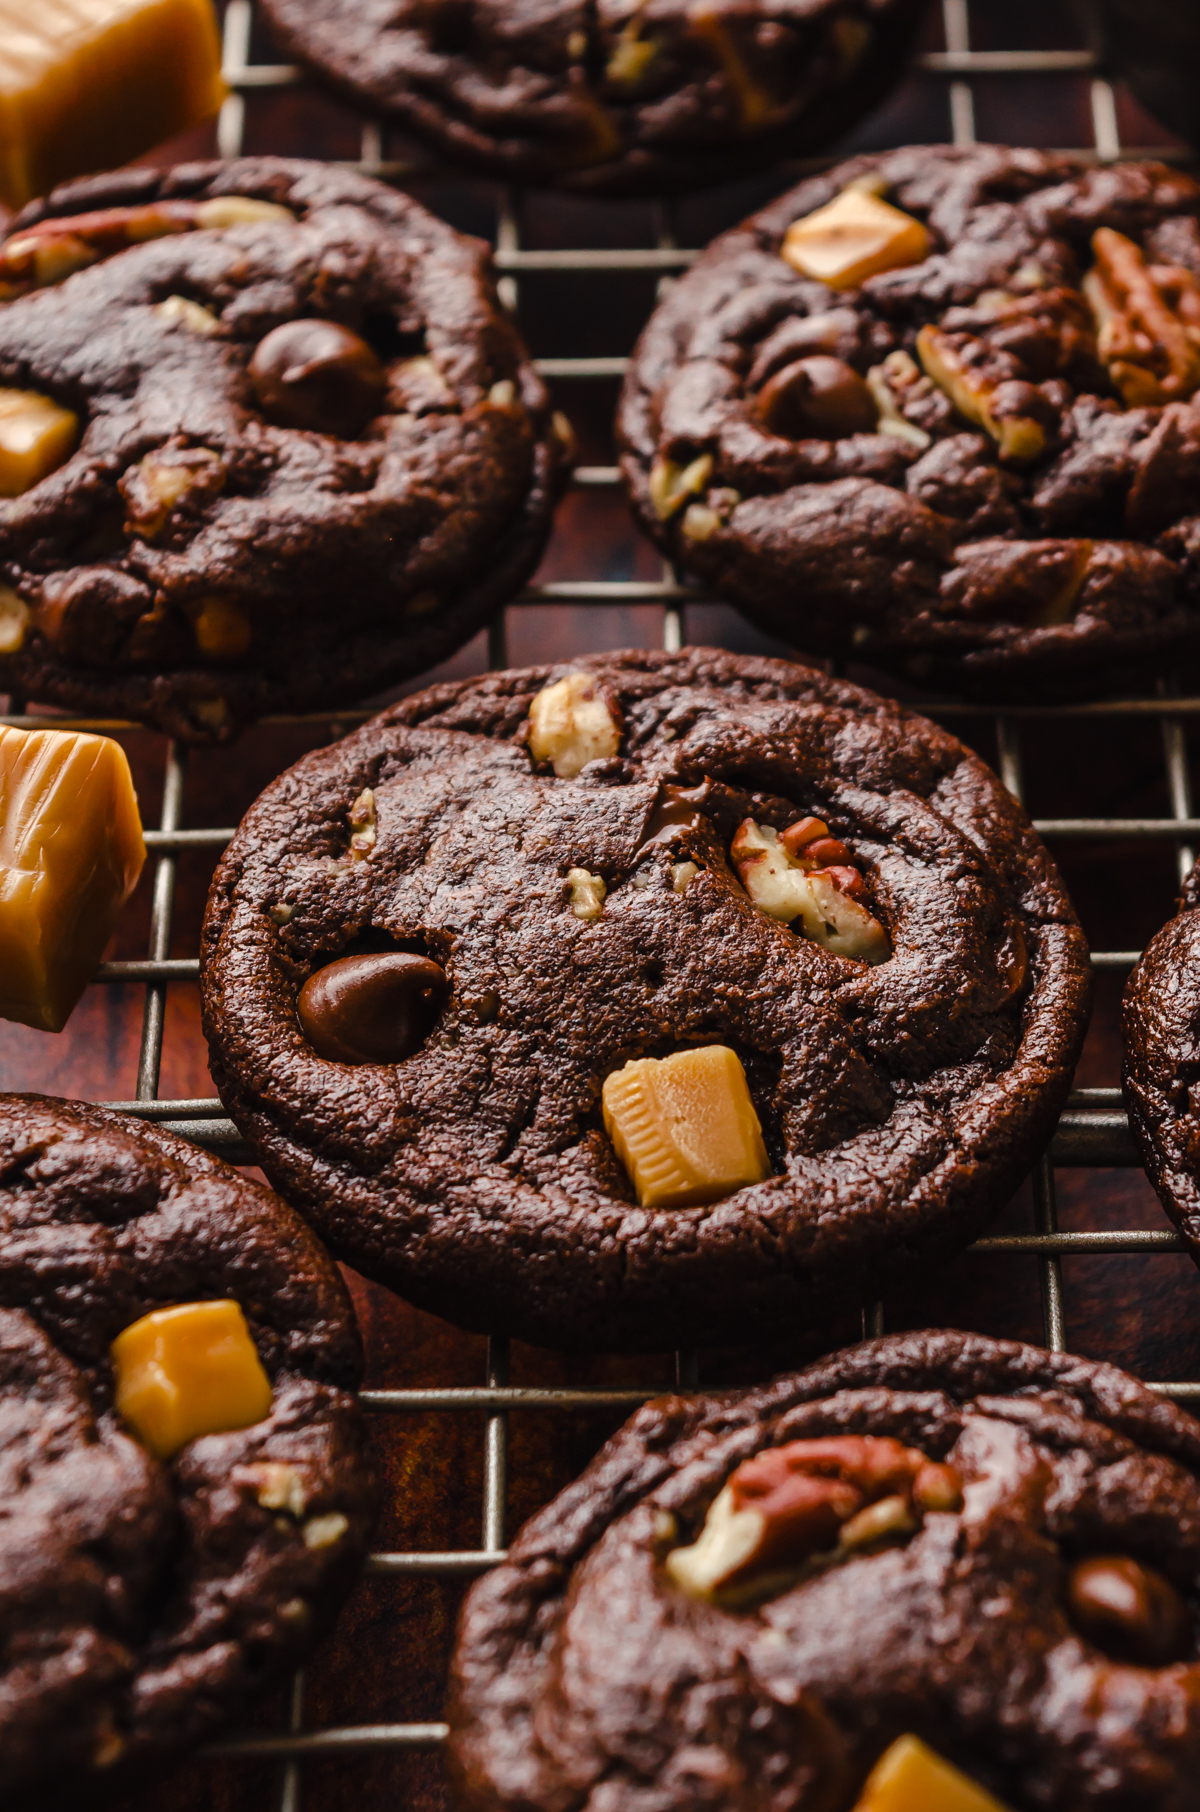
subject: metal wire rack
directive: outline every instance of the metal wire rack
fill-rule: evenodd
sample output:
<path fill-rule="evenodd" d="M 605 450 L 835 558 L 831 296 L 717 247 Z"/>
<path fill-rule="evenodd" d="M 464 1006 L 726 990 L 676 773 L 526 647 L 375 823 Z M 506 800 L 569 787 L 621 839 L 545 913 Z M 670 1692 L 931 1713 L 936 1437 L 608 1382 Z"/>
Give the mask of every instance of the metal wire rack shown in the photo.
<path fill-rule="evenodd" d="M 160 822 L 145 837 L 155 861 L 148 947 L 145 959 L 104 963 L 95 981 L 145 984 L 142 1030 L 134 1097 L 107 1105 L 157 1122 L 236 1163 L 250 1160 L 218 1099 L 158 1098 L 167 990 L 173 982 L 196 979 L 199 961 L 169 957 L 178 857 L 188 850 L 220 851 L 233 829 L 182 827 L 186 750 L 167 743 Z M 632 1409 L 657 1392 L 652 1389 L 511 1388 L 506 1340 L 488 1341 L 485 1381 L 474 1387 L 364 1390 L 363 1406 L 378 1414 L 474 1414 L 485 1418 L 484 1481 L 479 1547 L 467 1550 L 375 1553 L 368 1573 L 390 1579 L 475 1577 L 504 1557 L 510 1414 L 527 1410 Z M 1065 1349 L 1061 1261 L 1077 1254 L 1148 1254 L 1183 1250 L 1176 1233 L 1164 1230 L 1061 1231 L 1056 1218 L 1055 1169 L 1062 1166 L 1133 1165 L 1137 1162 L 1119 1089 L 1091 1088 L 1072 1093 L 1051 1146 L 1034 1173 L 1035 1232 L 980 1239 L 974 1251 L 1028 1255 L 1038 1268 L 1045 1344 Z M 1200 698 L 1174 698 L 1162 696 L 1072 706 L 1010 708 L 994 722 L 1001 778 L 1022 798 L 1022 730 L 1036 719 L 1150 720 L 1159 726 L 1170 817 L 1076 817 L 1034 821 L 1051 843 L 1115 839 L 1174 845 L 1180 879 L 1190 871 L 1199 830 L 1187 760 L 1186 725 L 1200 718 Z M 941 0 L 944 49 L 920 56 L 917 69 L 945 84 L 947 138 L 957 145 L 975 142 L 975 79 L 1002 76 L 1073 76 L 1088 81 L 1092 145 L 1080 148 L 1101 162 L 1123 157 L 1114 92 L 1085 50 L 972 50 L 968 0 Z M 272 1735 L 234 1736 L 208 1747 L 207 1757 L 272 1758 L 280 1763 L 275 1803 L 280 1812 L 300 1812 L 305 1758 L 436 1748 L 447 1734 L 441 1722 L 395 1722 L 305 1730 L 302 1676 L 295 1677 L 288 1698 L 284 1730 Z M 519 197 L 505 193 L 498 208 L 494 251 L 505 305 L 515 309 L 523 274 L 616 271 L 658 274 L 660 287 L 698 255 L 677 245 L 670 207 L 659 206 L 656 246 L 624 249 L 526 249 L 521 245 Z M 527 587 L 518 604 L 658 605 L 662 646 L 670 652 L 684 644 L 688 607 L 710 601 L 667 568 L 656 581 L 567 580 Z M 225 77 L 231 91 L 218 119 L 219 154 L 241 154 L 248 94 L 297 84 L 299 70 L 252 61 L 253 0 L 229 0 L 224 21 Z M 537 367 L 550 380 L 611 380 L 625 371 L 625 357 L 543 357 Z M 379 127 L 362 127 L 360 166 L 366 173 L 396 180 L 414 174 L 413 166 L 385 160 Z M 579 467 L 574 483 L 593 490 L 618 484 L 615 465 Z M 1096 970 L 1128 971 L 1139 952 L 1107 949 L 1091 956 Z M 502 613 L 488 633 L 489 665 L 506 665 L 506 624 Z M 1160 1382 L 1153 1387 L 1177 1401 L 1200 1402 L 1200 1382 Z M 687 1390 L 699 1384 L 696 1355 L 676 1355 L 677 1387 Z M 1 722 L 26 726 L 44 723 L 14 700 Z M 978 708 L 945 704 L 929 708 L 939 718 L 979 717 Z M 876 1303 L 863 1310 L 864 1333 L 883 1332 L 883 1307 Z M 109 720 L 55 719 L 82 728 L 109 730 L 128 727 Z M 336 722 L 347 725 L 369 714 L 342 711 Z"/>

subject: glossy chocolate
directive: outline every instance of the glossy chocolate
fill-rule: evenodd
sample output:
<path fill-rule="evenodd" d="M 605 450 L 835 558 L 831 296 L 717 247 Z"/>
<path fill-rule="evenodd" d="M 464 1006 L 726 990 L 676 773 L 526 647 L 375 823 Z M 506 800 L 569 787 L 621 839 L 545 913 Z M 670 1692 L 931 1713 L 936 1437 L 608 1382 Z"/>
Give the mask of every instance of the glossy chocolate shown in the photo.
<path fill-rule="evenodd" d="M 661 786 L 659 797 L 647 825 L 641 848 L 671 842 L 701 831 L 708 823 L 700 807 L 712 789 L 705 783 L 690 789 L 667 785 Z"/>
<path fill-rule="evenodd" d="M 268 333 L 256 348 L 249 365 L 250 379 L 263 414 L 279 425 L 331 434 L 343 438 L 354 438 L 383 406 L 388 379 L 381 363 L 365 339 L 339 324 L 328 320 L 300 319 L 284 324 Z"/>
<path fill-rule="evenodd" d="M 773 432 L 796 440 L 813 437 L 834 440 L 858 433 L 869 433 L 875 428 L 878 407 L 864 378 L 842 359 L 823 354 L 815 354 L 790 364 L 768 381 L 758 397 L 757 411 L 764 424 Z"/>
<path fill-rule="evenodd" d="M 1148 1667 L 1164 1666 L 1186 1659 L 1191 1646 L 1188 1611 L 1178 1592 L 1163 1575 L 1126 1556 L 1096 1556 L 1074 1565 L 1069 1578 L 1067 1593 L 1070 1616 L 1083 1636 L 1113 1658 Z"/>
<path fill-rule="evenodd" d="M 401 1062 L 418 1050 L 426 1038 L 446 998 L 448 986 L 444 970 L 428 958 L 399 951 L 346 956 L 315 972 L 303 985 L 297 1003 L 298 1018 L 308 1040 L 318 1055 L 330 1061 L 352 1064 L 388 1064 Z"/>

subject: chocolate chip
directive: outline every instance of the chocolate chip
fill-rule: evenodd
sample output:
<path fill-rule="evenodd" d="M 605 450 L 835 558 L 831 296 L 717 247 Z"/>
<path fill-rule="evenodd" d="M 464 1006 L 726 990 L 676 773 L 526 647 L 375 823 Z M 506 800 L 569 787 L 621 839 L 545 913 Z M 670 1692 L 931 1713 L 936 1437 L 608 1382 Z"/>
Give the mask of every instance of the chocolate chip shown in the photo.
<path fill-rule="evenodd" d="M 699 808 L 710 790 L 706 782 L 699 787 L 688 789 L 667 785 L 660 786 L 659 797 L 648 822 L 641 846 L 642 851 L 653 845 L 673 842 L 689 834 L 694 834 L 705 828 L 707 820 Z"/>
<path fill-rule="evenodd" d="M 815 437 L 833 440 L 861 432 L 872 432 L 877 422 L 877 406 L 865 379 L 843 360 L 828 355 L 812 355 L 789 365 L 769 380 L 758 396 L 757 409 L 761 420 L 772 432 L 795 439 Z"/>
<path fill-rule="evenodd" d="M 1164 1666 L 1185 1659 L 1191 1648 L 1188 1612 L 1179 1594 L 1166 1578 L 1129 1557 L 1101 1555 L 1075 1564 L 1068 1579 L 1067 1596 L 1071 1616 L 1081 1634 L 1114 1659 L 1147 1667 Z"/>
<path fill-rule="evenodd" d="M 283 324 L 266 335 L 255 350 L 249 365 L 249 376 L 263 413 L 276 424 L 353 438 L 383 406 L 387 384 L 385 370 L 371 347 L 358 335 L 334 321 L 303 319 Z"/>
<path fill-rule="evenodd" d="M 447 979 L 441 967 L 426 957 L 396 951 L 350 956 L 333 962 L 310 976 L 300 991 L 297 1008 L 302 1029 L 316 1053 L 327 1060 L 351 1064 L 396 1064 L 414 1053 L 425 1040 L 447 995 Z"/>

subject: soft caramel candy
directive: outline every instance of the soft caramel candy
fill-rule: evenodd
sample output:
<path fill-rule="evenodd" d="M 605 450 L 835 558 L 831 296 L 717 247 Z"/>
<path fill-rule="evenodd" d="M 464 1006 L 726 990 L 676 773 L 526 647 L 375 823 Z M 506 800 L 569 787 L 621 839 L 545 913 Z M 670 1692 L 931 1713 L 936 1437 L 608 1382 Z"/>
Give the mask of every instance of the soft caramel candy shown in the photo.
<path fill-rule="evenodd" d="M 602 1100 L 605 1127 L 632 1180 L 642 1207 L 682 1207 L 709 1203 L 768 1176 L 770 1169 L 760 1127 L 738 1055 L 726 1046 L 711 1045 L 678 1052 L 665 1059 L 636 1059 L 605 1079 Z"/>
<path fill-rule="evenodd" d="M 216 112 L 225 93 L 220 73 L 220 43 L 211 0 L 0 0 L 0 200 L 13 209 L 70 177 L 119 166 Z"/>
<path fill-rule="evenodd" d="M 116 1409 L 156 1458 L 168 1459 L 189 1441 L 202 1435 L 238 1429 L 263 1420 L 271 1410 L 272 1389 L 252 1340 L 241 1307 L 231 1299 L 190 1303 L 149 1313 L 123 1330 L 111 1344 Z"/>
<path fill-rule="evenodd" d="M 542 690 L 531 700 L 528 745 L 535 762 L 550 761 L 557 778 L 574 778 L 591 760 L 613 758 L 619 750 L 619 729 L 594 678 L 585 672 L 574 672 Z"/>
<path fill-rule="evenodd" d="M 801 274 L 819 280 L 834 288 L 856 288 L 872 275 L 922 261 L 931 251 L 931 238 L 923 224 L 864 189 L 847 188 L 830 204 L 791 225 L 785 234 L 781 256 Z"/>
<path fill-rule="evenodd" d="M 63 463 L 74 450 L 79 430 L 78 416 L 39 393 L 10 389 L 0 389 L 0 496 L 14 497 L 22 494 Z"/>
<path fill-rule="evenodd" d="M 1008 1812 L 1004 1805 L 939 1756 L 914 1735 L 905 1735 L 891 1744 L 870 1775 L 854 1812 Z"/>
<path fill-rule="evenodd" d="M 95 968 L 120 912 L 138 880 L 146 853 L 128 762 L 120 746 L 108 738 L 74 732 L 0 727 L 0 1016 L 48 1031 L 61 1031 Z"/>

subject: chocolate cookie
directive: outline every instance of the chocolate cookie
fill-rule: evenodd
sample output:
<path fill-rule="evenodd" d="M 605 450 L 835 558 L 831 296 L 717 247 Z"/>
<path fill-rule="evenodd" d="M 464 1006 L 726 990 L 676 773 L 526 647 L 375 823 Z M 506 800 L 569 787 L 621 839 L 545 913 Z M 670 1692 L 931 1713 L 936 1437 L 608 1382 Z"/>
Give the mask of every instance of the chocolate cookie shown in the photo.
<path fill-rule="evenodd" d="M 24 491 L 0 508 L 0 687 L 79 710 L 125 713 L 188 740 L 225 739 L 264 711 L 312 708 L 359 698 L 437 662 L 474 634 L 537 564 L 566 462 L 567 434 L 498 302 L 484 246 L 461 236 L 402 194 L 337 166 L 273 159 L 245 159 L 107 176 L 67 185 L 20 215 L 0 253 L 0 382 L 25 397 L 46 456 L 10 476 L 0 458 L 0 486 Z"/>
<path fill-rule="evenodd" d="M 1123 687 L 1156 662 L 1196 649 L 1200 622 L 1200 184 L 1154 163 L 1084 169 L 1043 152 L 987 147 L 906 149 L 853 160 L 799 187 L 715 242 L 661 305 L 642 334 L 619 411 L 624 473 L 638 518 L 660 547 L 765 629 L 805 649 L 889 667 L 923 683 L 1012 696 Z"/>
<path fill-rule="evenodd" d="M 868 1342 L 738 1400 L 667 1397 L 640 1410 L 579 1479 L 523 1529 L 502 1564 L 473 1587 L 462 1612 L 450 1697 L 451 1764 L 465 1807 L 540 1812 L 571 1805 L 754 1808 L 767 1804 L 813 1812 L 850 1812 L 869 1768 L 895 1738 L 912 1732 L 1015 1810 L 1182 1812 L 1193 1804 L 1200 1743 L 1200 1424 L 1116 1368 L 975 1335 L 935 1331 Z"/>
<path fill-rule="evenodd" d="M 201 959 L 205 1023 L 216 1086 L 267 1174 L 355 1267 L 453 1322 L 557 1346 L 644 1350 L 765 1335 L 868 1292 L 907 1258 L 964 1245 L 1009 1196 L 1053 1131 L 1083 1033 L 1090 984 L 1085 942 L 1052 863 L 1017 804 L 984 765 L 951 736 L 899 706 L 800 666 L 694 648 L 674 656 L 635 651 L 597 657 L 581 672 L 535 667 L 429 689 L 295 765 L 249 811 L 212 881 Z"/>
<path fill-rule="evenodd" d="M 1185 886 L 1178 915 L 1153 937 L 1127 984 L 1123 1003 L 1124 1085 L 1130 1124 L 1149 1178 L 1194 1260 L 1200 1264 L 1200 1079 L 1196 1065 L 1197 1032 L 1200 1028 L 1200 868 L 1194 869 Z"/>
<path fill-rule="evenodd" d="M 371 1526 L 374 1494 L 363 1421 L 352 1396 L 363 1366 L 353 1314 L 338 1272 L 300 1218 L 261 1186 L 168 1132 L 93 1108 L 32 1095 L 9 1095 L 0 1102 L 0 1445 L 5 1483 L 0 1530 L 0 1764 L 6 1809 L 93 1804 L 104 1786 L 123 1787 L 245 1710 L 248 1699 L 298 1662 L 327 1627 L 356 1574 Z M 265 1371 L 266 1419 L 189 1441 L 163 1461 L 113 1405 L 123 1386 L 111 1344 L 148 1314 L 183 1302 L 228 1309 L 238 1303 L 254 1340 L 248 1363 Z"/>
<path fill-rule="evenodd" d="M 536 6 L 527 0 L 328 0 L 267 0 L 264 7 L 281 47 L 343 96 L 422 139 L 448 160 L 493 178 L 612 195 L 696 188 L 829 144 L 875 104 L 899 77 L 926 0 L 786 0 L 776 5 L 654 0 L 632 7 L 620 0 L 590 6 L 571 0 Z"/>

